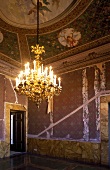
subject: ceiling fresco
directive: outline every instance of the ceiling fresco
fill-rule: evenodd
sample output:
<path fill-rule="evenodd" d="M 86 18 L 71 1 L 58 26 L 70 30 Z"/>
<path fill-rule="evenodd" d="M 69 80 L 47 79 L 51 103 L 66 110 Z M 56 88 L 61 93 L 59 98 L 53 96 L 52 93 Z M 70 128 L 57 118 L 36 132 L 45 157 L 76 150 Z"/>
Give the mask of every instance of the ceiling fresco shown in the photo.
<path fill-rule="evenodd" d="M 37 0 L 8 0 L 6 1 L 0 0 L 1 1 L 0 6 L 0 15 L 3 20 L 11 25 L 22 28 L 36 28 L 37 20 Z M 64 13 L 71 11 L 71 6 L 73 9 L 73 2 L 74 4 L 74 5 L 80 1 L 81 0 L 69 0 L 64 2 L 64 0 L 39 0 L 40 22 L 40 24 L 43 24 L 47 22 L 51 21 L 56 18 L 56 20 L 60 17 L 64 16 Z M 69 10 L 66 10 L 67 9 Z"/>
<path fill-rule="evenodd" d="M 109 36 L 108 36 L 110 32 L 109 25 L 110 18 L 108 6 L 108 1 L 99 0 L 101 1 L 94 0 L 83 13 L 83 14 L 79 16 L 76 20 L 74 20 L 70 23 L 64 27 L 60 29 L 53 32 L 47 33 L 49 34 L 44 34 L 40 35 L 39 40 L 40 45 L 42 45 L 43 44 L 46 50 L 46 53 L 42 55 L 44 59 L 48 59 L 47 62 L 49 62 L 49 57 L 51 62 L 55 62 L 55 61 L 60 59 L 60 60 L 70 56 L 74 54 L 81 53 L 79 52 L 85 51 L 98 46 L 103 45 L 109 42 Z M 29 47 L 30 47 L 34 44 L 36 44 L 36 36 L 32 35 L 27 35 L 27 39 Z M 31 52 L 30 52 L 31 56 L 33 56 Z M 102 12 L 99 11 L 104 11 Z M 31 47 L 30 50 L 31 51 Z"/>
<path fill-rule="evenodd" d="M 109 28 L 110 15 L 109 0 L 104 1 L 102 0 L 72 0 L 68 1 L 60 0 L 40 0 L 43 4 L 43 10 L 40 6 L 40 19 L 39 42 L 40 45 L 44 45 L 46 52 L 42 57 L 45 61 L 45 64 L 52 63 L 62 59 L 68 58 L 77 54 L 105 44 L 109 42 L 110 26 Z M 36 12 L 37 11 L 33 12 L 34 8 L 33 1 L 35 5 L 36 0 L 32 1 L 33 0 L 8 0 L 6 1 L 0 0 L 1 4 L 0 8 L 1 10 L 0 17 L 1 15 L 0 24 L 0 59 L 4 60 L 10 63 L 14 63 L 15 59 L 18 62 L 26 62 L 31 59 L 33 59 L 34 55 L 31 51 L 31 46 L 33 45 L 35 46 L 37 42 L 36 33 L 36 28 L 34 29 L 35 24 L 36 20 Z M 22 9 L 19 11 L 17 7 L 18 4 L 22 6 Z M 22 2 L 28 5 L 23 8 Z M 60 11 L 53 12 L 56 8 Z M 32 16 L 35 17 L 31 23 Z M 46 16 L 48 20 L 43 20 Z M 53 5 L 54 10 L 50 7 Z M 53 20 L 55 22 L 52 24 Z M 46 14 L 48 14 L 48 18 Z"/>

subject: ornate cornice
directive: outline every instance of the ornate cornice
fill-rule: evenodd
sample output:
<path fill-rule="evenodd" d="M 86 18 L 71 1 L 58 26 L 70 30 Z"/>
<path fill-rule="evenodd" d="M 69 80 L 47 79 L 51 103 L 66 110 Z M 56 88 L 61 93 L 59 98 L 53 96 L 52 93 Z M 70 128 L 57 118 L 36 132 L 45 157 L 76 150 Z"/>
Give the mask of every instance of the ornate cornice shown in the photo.
<path fill-rule="evenodd" d="M 69 62 L 61 64 L 65 66 L 60 67 L 59 72 L 57 67 L 57 71 L 60 73 L 70 72 L 75 70 L 85 68 L 83 67 L 88 67 L 92 65 L 96 65 L 95 64 L 103 62 L 108 61 L 110 60 L 110 51 L 102 54 L 98 54 L 94 52 L 88 54 L 88 56 L 84 59 L 80 60 L 76 62 Z"/>
<path fill-rule="evenodd" d="M 63 74 L 74 71 L 74 70 L 81 69 L 87 67 L 91 67 L 89 66 L 94 65 L 98 63 L 105 62 L 110 60 L 110 43 L 107 44 L 96 48 L 94 48 L 92 49 L 76 55 L 72 55 L 72 56 L 56 62 L 52 63 L 53 69 L 54 67 L 54 71 L 58 74 Z"/>
<path fill-rule="evenodd" d="M 56 62 L 57 61 L 70 57 L 83 52 L 89 50 L 90 50 L 97 47 L 102 46 L 102 45 L 110 43 L 110 35 L 106 36 L 91 42 L 83 45 L 81 46 L 75 47 L 74 49 L 74 47 L 70 50 L 65 51 L 67 52 L 61 53 L 55 56 L 44 60 L 44 63 L 45 65 Z"/>
<path fill-rule="evenodd" d="M 55 58 L 52 58 L 52 60 L 44 61 L 44 64 L 48 66 L 51 62 L 52 67 L 53 65 L 54 71 L 58 74 L 62 74 L 73 71 L 77 69 L 79 69 L 93 65 L 101 62 L 105 62 L 110 60 L 110 43 L 106 43 L 106 44 L 99 46 L 98 47 L 83 51 L 81 54 L 81 52 L 74 54 L 75 52 L 72 53 L 72 49 L 69 54 L 68 52 L 68 57 L 66 57 L 67 52 L 64 53 L 64 56 L 61 54 L 61 59 L 59 60 Z M 0 54 L 0 73 L 12 77 L 16 77 L 16 76 L 21 68 L 21 63 L 17 62 L 18 61 L 13 60 L 5 55 L 4 54 Z M 62 57 L 63 56 L 63 59 Z M 55 62 L 52 62 L 53 61 Z"/>
<path fill-rule="evenodd" d="M 21 67 L 21 63 L 20 63 L 16 61 L 11 59 L 5 55 L 0 53 L 0 74 L 2 74 L 12 78 L 15 78 L 19 71 Z"/>
<path fill-rule="evenodd" d="M 13 58 L 10 58 L 6 55 L 2 53 L 0 53 L 0 59 L 3 63 L 3 61 L 10 64 L 15 66 L 16 67 L 20 68 L 21 67 L 21 63 L 17 61 L 12 59 Z"/>

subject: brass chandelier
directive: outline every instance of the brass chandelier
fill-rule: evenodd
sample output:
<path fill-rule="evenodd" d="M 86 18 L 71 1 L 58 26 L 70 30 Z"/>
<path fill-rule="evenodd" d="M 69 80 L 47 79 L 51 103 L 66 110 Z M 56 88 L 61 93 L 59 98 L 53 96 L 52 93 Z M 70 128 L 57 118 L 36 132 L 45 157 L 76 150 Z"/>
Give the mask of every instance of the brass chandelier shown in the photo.
<path fill-rule="evenodd" d="M 43 53 L 45 53 L 44 46 L 40 47 L 38 43 L 39 29 L 39 0 L 37 0 L 37 42 L 36 46 L 31 46 L 32 50 L 31 52 L 34 52 L 35 56 L 35 60 L 33 62 L 33 67 L 31 70 L 30 65 L 31 65 L 29 62 L 25 64 L 25 70 L 20 72 L 20 73 L 16 79 L 16 83 L 15 90 L 18 94 L 25 95 L 31 100 L 35 102 L 38 107 L 39 107 L 39 105 L 43 100 L 47 100 L 48 101 L 55 95 L 59 95 L 62 89 L 61 84 L 61 80 L 60 76 L 57 80 L 57 76 L 53 74 L 52 66 L 48 67 L 44 67 L 42 63 L 42 58 L 40 55 Z"/>

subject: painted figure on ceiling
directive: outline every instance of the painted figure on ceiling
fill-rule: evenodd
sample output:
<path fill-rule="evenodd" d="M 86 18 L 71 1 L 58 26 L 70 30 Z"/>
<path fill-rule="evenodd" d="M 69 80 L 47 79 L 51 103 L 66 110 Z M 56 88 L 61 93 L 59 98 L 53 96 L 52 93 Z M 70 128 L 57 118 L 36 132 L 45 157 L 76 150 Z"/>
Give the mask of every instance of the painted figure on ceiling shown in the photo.
<path fill-rule="evenodd" d="M 41 0 L 43 1 L 39 1 L 39 9 L 40 13 L 44 16 L 44 11 L 48 11 L 51 12 L 51 10 L 48 10 L 50 9 L 46 6 L 50 4 L 47 0 Z M 33 12 L 35 17 L 36 13 L 37 13 L 37 0 L 31 0 L 31 4 L 32 3 L 34 7 L 33 7 L 29 10 L 28 15 L 32 14 Z"/>
<path fill-rule="evenodd" d="M 32 28 L 36 28 L 37 18 L 37 0 L 6 0 L 8 1 L 3 1 L 0 7 L 1 9 L 3 19 L 5 17 L 9 22 L 10 23 L 16 26 L 22 28 L 20 27 L 26 28 L 30 27 Z M 39 19 L 40 25 L 42 22 L 42 24 L 51 20 L 57 17 L 58 15 L 59 17 L 61 13 L 65 11 L 67 7 L 69 7 L 72 2 L 72 0 L 65 1 L 65 3 L 64 4 L 64 0 L 39 0 Z"/>
<path fill-rule="evenodd" d="M 76 32 L 73 28 L 69 28 L 62 30 L 59 34 L 58 39 L 60 43 L 64 46 L 71 47 L 73 47 L 77 45 L 79 40 L 81 37 L 81 33 L 80 32 Z"/>

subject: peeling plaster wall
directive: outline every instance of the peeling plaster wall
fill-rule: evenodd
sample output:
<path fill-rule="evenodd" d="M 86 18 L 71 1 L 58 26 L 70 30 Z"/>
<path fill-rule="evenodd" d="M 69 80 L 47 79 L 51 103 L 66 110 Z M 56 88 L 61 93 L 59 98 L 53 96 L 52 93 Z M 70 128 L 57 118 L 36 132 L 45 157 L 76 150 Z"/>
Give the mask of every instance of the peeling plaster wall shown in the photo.
<path fill-rule="evenodd" d="M 109 80 L 110 74 L 110 62 L 100 63 L 71 72 L 61 75 L 63 89 L 59 97 L 54 97 L 53 123 L 59 122 L 59 123 L 54 126 L 53 124 L 53 133 L 51 137 L 51 128 L 45 132 L 45 127 L 47 128 L 51 125 L 49 120 L 51 115 L 47 114 L 45 109 L 47 105 L 44 102 L 39 109 L 33 104 L 29 101 L 29 120 L 28 143 L 28 152 L 51 156 L 55 157 L 68 158 L 73 160 L 77 160 L 92 163 L 103 164 L 108 165 L 108 130 L 106 129 L 108 120 L 108 100 L 106 103 L 106 119 L 103 120 L 103 108 L 102 101 L 102 97 L 100 100 L 100 96 L 96 98 L 91 102 L 84 108 L 79 110 L 79 111 L 67 118 L 65 116 L 69 115 L 72 111 L 79 107 L 86 101 L 90 99 L 96 95 L 101 91 L 110 90 L 110 78 Z M 105 140 L 104 134 L 106 134 L 106 138 Z M 44 133 L 39 134 L 44 131 Z"/>
<path fill-rule="evenodd" d="M 38 109 L 35 104 L 30 101 L 29 102 L 29 131 L 28 133 L 33 135 L 37 135 L 42 138 L 46 138 L 47 137 L 47 133 L 50 133 L 50 138 L 74 140 L 87 141 L 93 141 L 100 142 L 100 129 L 99 125 L 100 119 L 99 112 L 100 102 L 99 98 L 97 98 L 91 102 L 87 106 L 83 107 L 75 113 L 68 117 L 67 116 L 82 105 L 87 101 L 93 97 L 99 92 L 102 90 L 102 82 L 103 84 L 103 88 L 105 88 L 106 82 L 105 78 L 101 78 L 105 76 L 105 66 L 101 71 L 98 67 L 98 65 L 94 65 L 89 67 L 81 69 L 61 75 L 62 83 L 63 88 L 61 93 L 60 96 L 54 96 L 53 101 L 53 115 L 49 114 L 47 114 L 46 109 L 47 106 L 46 103 L 41 104 L 40 108 Z M 57 121 L 62 120 L 61 122 L 57 123 L 57 125 L 53 127 L 53 134 L 51 137 L 51 129 L 48 131 L 39 136 L 40 132 L 49 127 L 51 124 L 50 117 L 52 116 L 53 118 L 53 122 L 59 122 Z M 38 128 L 33 128 L 36 126 Z"/>
<path fill-rule="evenodd" d="M 3 139 L 4 137 L 4 102 L 5 94 L 4 96 L 5 86 L 4 87 L 5 80 L 5 76 L 0 75 L 0 88 L 1 86 L 0 91 L 0 139 Z"/>

